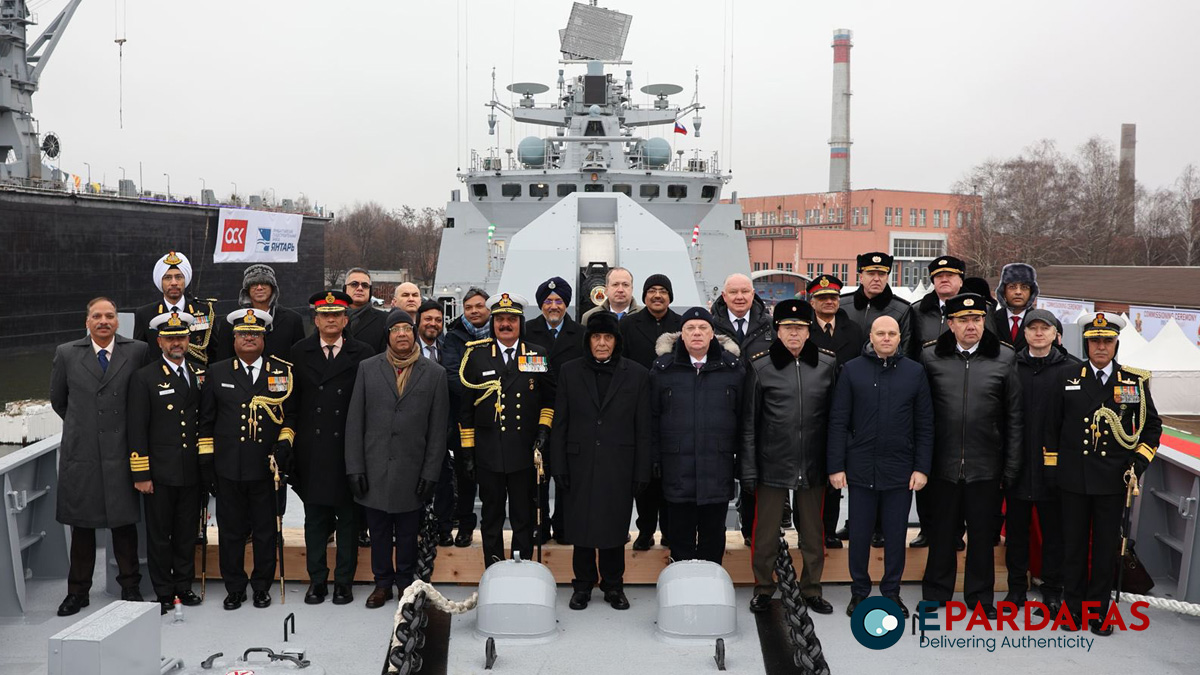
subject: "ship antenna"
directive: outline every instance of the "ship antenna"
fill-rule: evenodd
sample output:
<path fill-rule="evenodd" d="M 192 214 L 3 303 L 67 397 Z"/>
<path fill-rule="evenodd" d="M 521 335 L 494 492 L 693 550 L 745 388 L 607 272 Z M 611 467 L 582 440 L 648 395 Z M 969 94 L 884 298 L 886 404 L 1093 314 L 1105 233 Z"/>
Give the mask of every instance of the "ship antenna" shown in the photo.
<path fill-rule="evenodd" d="M 115 37 L 114 42 L 118 45 L 119 53 L 119 128 L 123 129 L 123 46 L 127 39 L 126 35 L 127 23 L 127 6 L 124 0 L 121 1 L 121 12 L 118 12 L 115 4 L 114 7 L 114 29 Z M 121 20 L 118 25 L 118 13 Z"/>

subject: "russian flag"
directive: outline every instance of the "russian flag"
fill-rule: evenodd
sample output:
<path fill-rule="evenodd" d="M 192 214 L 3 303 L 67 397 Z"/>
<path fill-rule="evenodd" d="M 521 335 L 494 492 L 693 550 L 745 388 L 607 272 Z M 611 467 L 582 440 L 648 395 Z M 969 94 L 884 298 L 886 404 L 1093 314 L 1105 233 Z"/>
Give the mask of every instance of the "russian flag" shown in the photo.
<path fill-rule="evenodd" d="M 688 135 L 688 131 L 686 127 L 678 121 L 676 121 L 674 127 L 674 133 Z"/>

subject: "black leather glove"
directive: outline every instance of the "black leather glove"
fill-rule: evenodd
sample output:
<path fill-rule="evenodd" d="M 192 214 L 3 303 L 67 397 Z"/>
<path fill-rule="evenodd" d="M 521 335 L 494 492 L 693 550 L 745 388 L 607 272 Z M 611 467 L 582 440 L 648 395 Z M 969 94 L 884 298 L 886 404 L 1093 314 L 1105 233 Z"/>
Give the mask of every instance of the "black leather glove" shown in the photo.
<path fill-rule="evenodd" d="M 647 489 L 650 483 L 643 481 L 635 481 L 633 484 L 633 491 L 635 497 L 640 497 Z"/>
<path fill-rule="evenodd" d="M 461 459 L 463 462 L 463 474 L 471 481 L 476 481 L 476 465 L 474 453 L 472 450 L 463 449 L 456 460 Z"/>
<path fill-rule="evenodd" d="M 201 489 L 215 497 L 217 493 L 216 486 L 216 481 L 215 466 L 210 460 L 209 462 L 201 462 L 199 467 L 200 473 Z"/>
<path fill-rule="evenodd" d="M 278 441 L 272 447 L 271 453 L 274 457 L 280 473 L 285 476 L 292 473 L 292 460 L 293 458 L 291 444 L 286 441 Z"/>
<path fill-rule="evenodd" d="M 553 479 L 558 493 L 564 493 L 570 491 L 570 478 L 568 474 L 558 474 L 553 476 Z"/>
<path fill-rule="evenodd" d="M 354 499 L 359 500 L 364 499 L 368 491 L 368 482 L 365 474 L 356 474 L 348 474 L 349 487 Z"/>
<path fill-rule="evenodd" d="M 652 466 L 652 477 L 655 479 L 662 479 L 662 470 L 661 463 L 655 462 Z"/>
<path fill-rule="evenodd" d="M 1134 454 L 1132 462 L 1132 466 L 1137 477 L 1140 479 L 1143 475 L 1149 466 L 1150 461 L 1140 454 Z"/>
<path fill-rule="evenodd" d="M 532 449 L 545 455 L 545 451 L 550 431 L 544 426 L 539 425 L 534 443 L 533 444 Z"/>
<path fill-rule="evenodd" d="M 752 495 L 755 493 L 757 485 L 756 480 L 752 479 L 744 479 L 740 481 L 741 491 L 743 495 Z"/>
<path fill-rule="evenodd" d="M 419 479 L 416 489 L 416 492 L 419 498 L 423 503 L 431 500 L 434 496 L 436 489 L 437 483 L 428 481 L 424 479 Z"/>

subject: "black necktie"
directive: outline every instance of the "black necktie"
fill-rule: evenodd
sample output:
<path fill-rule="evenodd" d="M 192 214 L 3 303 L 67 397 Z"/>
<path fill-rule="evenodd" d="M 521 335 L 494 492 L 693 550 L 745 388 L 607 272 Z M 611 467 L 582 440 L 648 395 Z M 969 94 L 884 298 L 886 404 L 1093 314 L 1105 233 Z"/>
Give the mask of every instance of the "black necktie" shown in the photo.
<path fill-rule="evenodd" d="M 1100 385 L 1103 386 L 1105 385 L 1106 379 L 1105 371 L 1099 370 L 1096 375 Z"/>
<path fill-rule="evenodd" d="M 334 357 L 334 351 L 335 345 L 326 345 L 325 348 L 328 352 L 327 360 L 332 360 Z"/>
<path fill-rule="evenodd" d="M 247 365 L 246 368 L 247 372 L 247 376 L 251 384 L 253 385 L 255 380 L 254 373 L 254 365 Z"/>
<path fill-rule="evenodd" d="M 744 318 L 740 318 L 736 320 L 737 326 L 736 331 L 737 337 L 739 344 L 745 339 L 745 332 L 744 328 L 745 320 Z"/>
<path fill-rule="evenodd" d="M 98 362 L 102 372 L 106 373 L 109 362 L 108 353 L 106 349 L 102 349 L 97 353 Z"/>
<path fill-rule="evenodd" d="M 426 357 L 433 361 L 437 363 L 436 345 L 430 345 L 426 347 Z"/>
<path fill-rule="evenodd" d="M 177 306 L 171 306 L 168 311 L 174 313 L 178 313 L 179 311 L 179 307 Z"/>
<path fill-rule="evenodd" d="M 830 337 L 834 336 L 833 335 L 833 327 L 831 323 L 827 323 L 825 326 L 825 333 Z"/>
<path fill-rule="evenodd" d="M 505 356 L 505 362 L 506 366 L 511 366 L 515 349 L 511 347 L 504 350 Z"/>
<path fill-rule="evenodd" d="M 176 372 L 177 376 L 179 377 L 182 383 L 182 385 L 186 390 L 189 386 L 189 382 L 186 376 L 185 371 L 183 366 L 178 366 Z"/>

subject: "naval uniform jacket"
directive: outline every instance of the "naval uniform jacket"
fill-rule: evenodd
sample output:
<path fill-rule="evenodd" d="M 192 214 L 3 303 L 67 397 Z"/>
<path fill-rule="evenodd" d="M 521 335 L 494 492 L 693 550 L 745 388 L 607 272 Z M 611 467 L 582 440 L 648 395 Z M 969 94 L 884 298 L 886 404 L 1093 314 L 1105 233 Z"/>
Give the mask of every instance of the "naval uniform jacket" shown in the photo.
<path fill-rule="evenodd" d="M 1149 461 L 1154 459 L 1160 440 L 1162 425 L 1149 391 L 1150 372 L 1114 363 L 1105 385 L 1101 386 L 1090 363 L 1062 367 L 1051 408 L 1044 452 L 1044 464 L 1056 472 L 1058 488 L 1079 494 L 1110 495 L 1126 492 L 1123 475 L 1137 453 Z M 1100 415 L 1116 415 L 1123 433 L 1136 437 L 1131 450 L 1119 443 L 1113 426 Z"/>
<path fill-rule="evenodd" d="M 139 369 L 131 378 L 127 407 L 127 427 L 130 468 L 134 482 L 152 480 L 155 485 L 184 487 L 197 485 L 199 468 L 198 417 L 201 393 L 206 371 L 185 360 L 184 365 L 190 379 L 186 386 L 160 353 L 159 359 Z"/>
<path fill-rule="evenodd" d="M 345 476 L 345 433 L 349 407 L 360 362 L 373 355 L 374 351 L 368 344 L 343 334 L 343 344 L 334 359 L 329 360 L 319 333 L 315 332 L 293 346 L 291 351 L 292 369 L 295 380 L 296 435 L 293 471 L 290 482 L 306 504 L 337 506 L 350 503 L 351 497 Z"/>
<path fill-rule="evenodd" d="M 189 347 L 185 356 L 188 361 L 204 367 L 216 359 L 217 348 L 217 334 L 221 332 L 217 327 L 222 318 L 217 317 L 215 311 L 215 300 L 199 300 L 185 293 L 177 304 L 181 309 L 195 318 L 189 337 Z M 162 353 L 157 344 L 157 330 L 149 327 L 150 320 L 159 315 L 168 312 L 170 306 L 160 300 L 138 307 L 134 313 L 134 326 L 133 339 L 146 342 L 149 346 L 146 356 L 148 364 L 160 360 Z"/>
<path fill-rule="evenodd" d="M 228 480 L 247 481 L 272 478 L 268 458 L 276 441 L 294 442 L 295 402 L 292 392 L 294 384 L 290 363 L 276 357 L 263 355 L 262 371 L 252 385 L 238 358 L 220 361 L 209 368 L 201 395 L 199 422 L 200 455 L 213 454 L 216 475 Z M 271 414 L 280 420 L 275 422 Z"/>
<path fill-rule="evenodd" d="M 460 445 L 464 450 L 473 451 L 478 469 L 508 474 L 533 467 L 533 446 L 539 426 L 551 428 L 554 415 L 555 385 L 550 372 L 547 352 L 539 346 L 520 338 L 512 363 L 505 365 L 502 347 L 492 337 L 467 343 L 462 379 L 464 387 L 459 414 Z"/>

